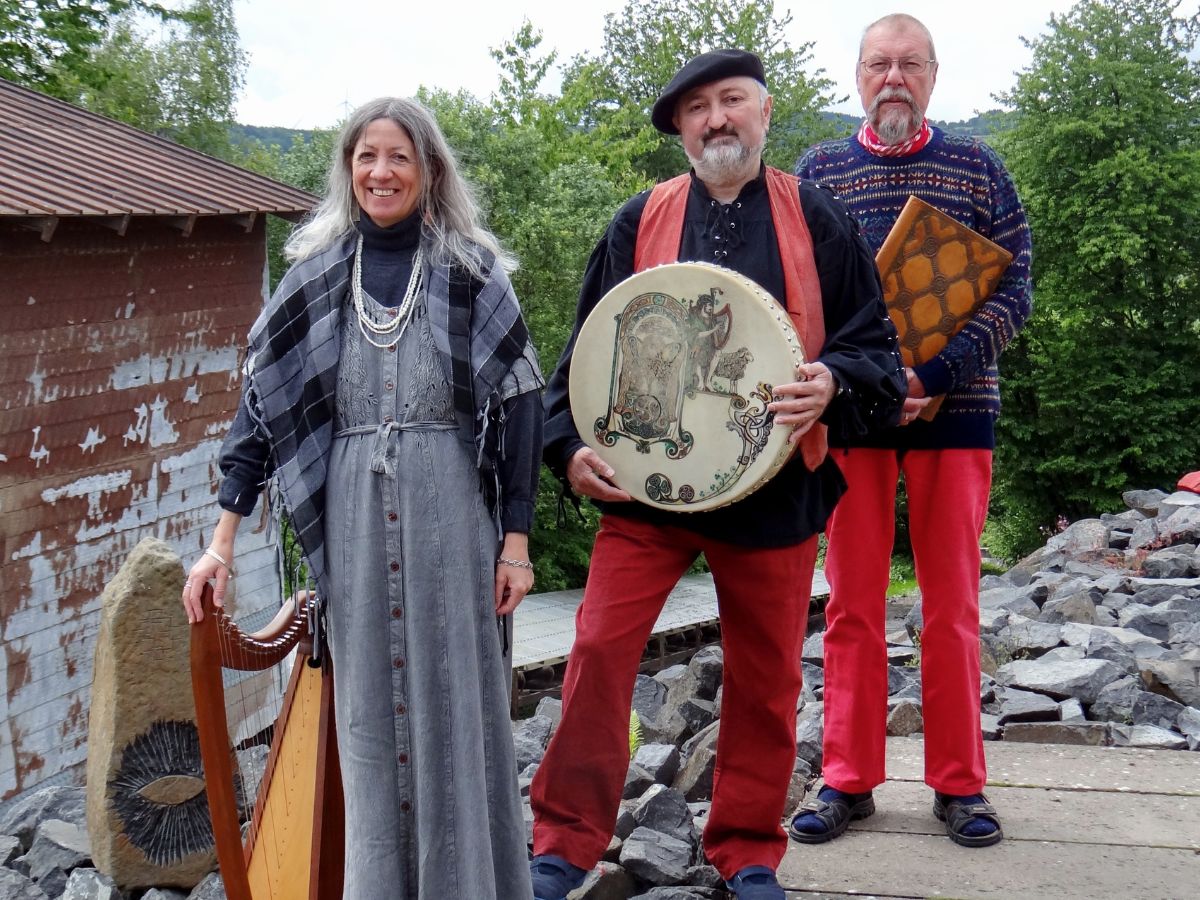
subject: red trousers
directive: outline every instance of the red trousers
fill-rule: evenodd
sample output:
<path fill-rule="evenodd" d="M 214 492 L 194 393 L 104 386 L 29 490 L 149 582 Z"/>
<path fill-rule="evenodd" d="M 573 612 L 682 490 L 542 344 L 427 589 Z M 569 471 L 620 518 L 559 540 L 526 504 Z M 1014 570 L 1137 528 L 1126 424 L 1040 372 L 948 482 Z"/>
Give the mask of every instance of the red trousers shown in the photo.
<path fill-rule="evenodd" d="M 584 598 L 576 613 L 576 633 L 564 679 L 562 719 L 531 785 L 535 853 L 559 855 L 578 867 L 591 870 L 606 849 L 614 828 L 629 760 L 628 731 L 634 681 L 643 650 L 670 590 L 701 552 L 706 556 L 717 591 L 724 657 L 723 697 L 714 780 L 714 796 L 703 838 L 708 859 L 726 879 L 747 865 L 777 866 L 788 843 L 780 825 L 795 756 L 796 703 L 801 686 L 800 660 L 817 545 L 816 538 L 785 548 L 753 549 L 711 540 L 682 528 L 656 526 L 625 517 L 605 515 L 596 538 Z"/>
<path fill-rule="evenodd" d="M 980 792 L 987 777 L 980 724 L 980 683 L 978 589 L 980 573 L 979 541 L 986 516 L 991 476 L 991 451 L 966 449 L 897 451 L 868 449 L 832 450 L 849 487 L 837 506 L 829 524 L 825 570 L 832 592 L 826 611 L 823 776 L 828 785 L 853 794 L 867 791 L 884 781 L 888 682 L 885 634 L 885 605 L 894 535 L 894 504 L 898 475 L 903 471 L 908 502 L 909 525 L 924 622 L 920 643 L 925 751 L 925 782 L 936 790 L 957 796 Z"/>

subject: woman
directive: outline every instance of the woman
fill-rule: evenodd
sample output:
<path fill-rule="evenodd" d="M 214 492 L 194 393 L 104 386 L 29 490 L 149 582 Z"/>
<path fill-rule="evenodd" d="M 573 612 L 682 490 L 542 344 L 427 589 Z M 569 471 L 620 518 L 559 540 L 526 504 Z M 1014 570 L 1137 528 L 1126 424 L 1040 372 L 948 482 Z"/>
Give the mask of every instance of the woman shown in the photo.
<path fill-rule="evenodd" d="M 541 445 L 541 372 L 505 271 L 512 263 L 480 223 L 478 209 L 432 116 L 412 100 L 383 98 L 357 109 L 342 130 L 329 174 L 329 193 L 285 248 L 294 263 L 251 331 L 243 399 L 221 455 L 220 517 L 211 544 L 190 572 L 183 599 L 190 621 L 198 621 L 202 583 L 213 577 L 218 606 L 231 573 L 236 529 L 272 473 L 313 578 L 327 603 L 339 748 L 346 800 L 346 898 L 529 898 L 531 893 L 508 710 L 507 617 L 533 585 L 528 546 Z"/>

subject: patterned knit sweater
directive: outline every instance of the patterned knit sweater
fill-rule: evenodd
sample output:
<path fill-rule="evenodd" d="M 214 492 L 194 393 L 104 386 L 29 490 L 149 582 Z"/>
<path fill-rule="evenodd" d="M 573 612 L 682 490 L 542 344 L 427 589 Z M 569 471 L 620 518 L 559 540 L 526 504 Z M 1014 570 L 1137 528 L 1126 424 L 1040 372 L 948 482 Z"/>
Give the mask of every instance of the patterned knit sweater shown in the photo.
<path fill-rule="evenodd" d="M 935 127 L 929 144 L 913 155 L 895 158 L 871 155 L 854 137 L 821 143 L 808 150 L 796 163 L 795 174 L 833 187 L 855 216 L 871 248 L 877 252 L 911 193 L 1012 252 L 1013 260 L 996 289 L 967 324 L 936 357 L 915 369 L 929 395 L 947 394 L 944 403 L 932 422 L 919 420 L 910 425 L 873 433 L 853 441 L 858 446 L 937 449 L 994 447 L 994 422 L 1000 411 L 997 359 L 1031 313 L 1031 240 L 1026 218 L 1011 179 L 994 151 L 976 139 L 947 135 Z"/>

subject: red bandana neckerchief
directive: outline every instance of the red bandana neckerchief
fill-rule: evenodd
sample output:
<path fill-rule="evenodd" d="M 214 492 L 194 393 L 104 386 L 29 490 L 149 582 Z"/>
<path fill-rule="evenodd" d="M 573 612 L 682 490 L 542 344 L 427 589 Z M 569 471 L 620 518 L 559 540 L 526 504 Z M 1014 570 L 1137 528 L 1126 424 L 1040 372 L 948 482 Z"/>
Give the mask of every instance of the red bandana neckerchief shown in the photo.
<path fill-rule="evenodd" d="M 912 137 L 902 143 L 893 145 L 885 144 L 879 137 L 870 125 L 868 121 L 864 120 L 857 134 L 857 139 L 863 147 L 871 153 L 878 156 L 893 157 L 905 156 L 914 154 L 920 150 L 928 143 L 932 136 L 930 127 L 927 120 L 923 118 L 920 128 Z"/>

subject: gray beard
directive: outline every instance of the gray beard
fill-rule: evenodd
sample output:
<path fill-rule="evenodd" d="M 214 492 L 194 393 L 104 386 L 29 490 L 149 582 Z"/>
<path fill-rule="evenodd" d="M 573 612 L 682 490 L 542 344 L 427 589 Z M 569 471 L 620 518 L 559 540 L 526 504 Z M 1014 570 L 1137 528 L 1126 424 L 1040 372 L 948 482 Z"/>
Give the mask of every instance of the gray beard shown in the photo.
<path fill-rule="evenodd" d="M 890 110 L 881 115 L 877 109 L 872 117 L 872 127 L 878 136 L 885 144 L 892 145 L 901 143 L 920 128 L 922 117 L 910 106 L 901 111 Z M 880 103 L 877 97 L 875 103 Z"/>
<path fill-rule="evenodd" d="M 724 142 L 705 146 L 700 157 L 688 156 L 689 161 L 702 181 L 720 183 L 731 181 L 746 174 L 751 167 L 755 168 L 765 145 L 765 140 L 756 147 L 748 147 L 738 138 L 734 143 Z"/>

